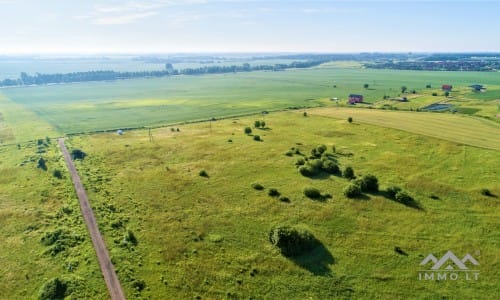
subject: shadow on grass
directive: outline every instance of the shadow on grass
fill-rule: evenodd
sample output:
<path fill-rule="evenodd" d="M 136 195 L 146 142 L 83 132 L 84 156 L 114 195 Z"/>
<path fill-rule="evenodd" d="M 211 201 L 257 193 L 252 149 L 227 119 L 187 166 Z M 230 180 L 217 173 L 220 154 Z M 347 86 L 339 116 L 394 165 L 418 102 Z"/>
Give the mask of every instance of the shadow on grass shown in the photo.
<path fill-rule="evenodd" d="M 335 260 L 331 253 L 319 240 L 315 240 L 316 247 L 305 253 L 301 255 L 297 256 L 286 257 L 302 268 L 307 270 L 315 275 L 320 276 L 326 276 L 331 275 L 330 265 L 335 264 Z"/>
<path fill-rule="evenodd" d="M 371 199 L 369 196 L 363 193 L 359 195 L 351 198 L 351 199 L 356 200 L 358 200 L 367 201 Z"/>

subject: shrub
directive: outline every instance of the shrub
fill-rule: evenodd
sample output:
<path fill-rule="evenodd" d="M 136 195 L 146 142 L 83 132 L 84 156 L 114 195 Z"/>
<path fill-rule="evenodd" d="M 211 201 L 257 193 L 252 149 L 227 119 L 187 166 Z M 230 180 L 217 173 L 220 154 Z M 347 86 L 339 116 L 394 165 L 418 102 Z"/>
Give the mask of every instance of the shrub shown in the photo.
<path fill-rule="evenodd" d="M 378 181 L 378 180 L 374 175 L 368 174 L 366 175 L 364 175 L 361 180 L 363 183 L 362 187 L 363 191 L 370 192 L 377 192 L 379 188 Z"/>
<path fill-rule="evenodd" d="M 257 120 L 257 121 L 254 122 L 254 126 L 255 128 L 259 128 L 261 126 L 261 122 Z"/>
<path fill-rule="evenodd" d="M 352 117 L 348 117 L 348 119 L 347 119 L 349 123 L 352 123 L 353 122 L 353 118 Z"/>
<path fill-rule="evenodd" d="M 261 139 L 259 135 L 254 135 L 253 138 L 255 141 L 261 141 Z"/>
<path fill-rule="evenodd" d="M 299 158 L 299 160 L 298 158 L 295 164 L 297 166 L 303 166 L 305 164 L 305 160 L 303 158 Z"/>
<path fill-rule="evenodd" d="M 447 90 L 444 94 L 445 97 L 448 97 L 450 94 L 449 90 L 448 92 Z"/>
<path fill-rule="evenodd" d="M 391 199 L 396 199 L 396 194 L 402 190 L 400 187 L 396 186 L 392 186 L 388 188 L 387 189 L 386 191 L 388 195 Z"/>
<path fill-rule="evenodd" d="M 485 196 L 493 196 L 493 195 L 489 189 L 485 188 L 481 189 L 480 193 Z"/>
<path fill-rule="evenodd" d="M 345 196 L 348 198 L 355 198 L 361 196 L 362 192 L 360 187 L 356 184 L 352 183 L 351 184 L 345 187 L 343 191 L 344 196 Z"/>
<path fill-rule="evenodd" d="M 298 170 L 299 170 L 300 174 L 307 177 L 315 175 L 315 173 L 313 169 L 312 169 L 310 165 L 303 165 L 301 166 L 300 166 Z"/>
<path fill-rule="evenodd" d="M 312 199 L 316 199 L 321 198 L 321 194 L 319 190 L 319 189 L 309 186 L 307 188 L 306 186 L 303 190 L 305 196 Z"/>
<path fill-rule="evenodd" d="M 40 158 L 39 159 L 37 163 L 37 168 L 39 168 L 45 171 L 47 171 L 46 161 L 42 157 Z"/>
<path fill-rule="evenodd" d="M 433 91 L 432 96 L 437 96 L 438 95 L 435 91 L 434 93 Z"/>
<path fill-rule="evenodd" d="M 79 149 L 73 149 L 71 153 L 73 160 L 80 159 L 80 160 L 84 159 L 87 155 L 86 153 Z"/>
<path fill-rule="evenodd" d="M 272 197 L 279 197 L 281 195 L 279 191 L 275 188 L 270 188 L 268 192 L 268 195 Z"/>
<path fill-rule="evenodd" d="M 323 162 L 323 164 L 322 169 L 326 172 L 330 174 L 338 174 L 340 173 L 340 169 L 338 165 L 334 162 L 330 160 L 327 160 Z"/>
<path fill-rule="evenodd" d="M 312 249 L 317 246 L 318 242 L 311 233 L 305 230 L 298 230 L 289 226 L 277 226 L 272 228 L 269 234 L 269 240 L 272 244 L 278 248 L 283 255 L 288 257 L 300 255 Z"/>
<path fill-rule="evenodd" d="M 252 182 L 251 187 L 254 188 L 256 190 L 262 190 L 265 188 L 259 183 L 255 183 L 257 182 L 253 183 Z"/>
<path fill-rule="evenodd" d="M 125 244 L 129 244 L 129 243 L 133 245 L 137 245 L 138 243 L 138 241 L 134 233 L 129 229 L 128 229 L 125 235 L 123 240 Z"/>
<path fill-rule="evenodd" d="M 260 124 L 261 128 L 265 128 L 266 126 L 266 122 L 265 121 L 261 121 Z"/>
<path fill-rule="evenodd" d="M 431 88 L 431 84 L 427 84 L 426 87 L 427 88 Z"/>
<path fill-rule="evenodd" d="M 290 199 L 288 197 L 282 196 L 280 197 L 279 198 L 279 199 L 281 202 L 290 203 Z"/>
<path fill-rule="evenodd" d="M 199 176 L 208 178 L 209 177 L 208 173 L 204 170 L 202 170 L 199 172 Z"/>
<path fill-rule="evenodd" d="M 414 201 L 412 197 L 406 192 L 401 190 L 402 191 L 397 192 L 395 198 L 395 200 L 401 203 L 406 204 L 410 204 Z"/>
<path fill-rule="evenodd" d="M 40 290 L 39 299 L 43 300 L 47 299 L 64 299 L 66 295 L 67 288 L 68 288 L 66 283 L 60 279 L 58 278 L 53 278 L 44 284 Z"/>
<path fill-rule="evenodd" d="M 307 112 L 303 112 L 303 116 L 306 117 L 307 117 Z"/>
<path fill-rule="evenodd" d="M 248 135 L 252 133 L 252 129 L 250 127 L 246 127 L 244 130 L 244 133 Z"/>
<path fill-rule="evenodd" d="M 59 179 L 62 179 L 62 173 L 61 171 L 56 169 L 56 170 L 53 171 L 53 176 Z"/>
<path fill-rule="evenodd" d="M 347 178 L 348 179 L 354 179 L 355 177 L 354 171 L 352 167 L 348 166 L 344 169 L 343 173 L 343 177 Z"/>
<path fill-rule="evenodd" d="M 325 145 L 321 145 L 316 148 L 318 153 L 321 155 L 322 154 L 327 150 L 327 146 Z"/>

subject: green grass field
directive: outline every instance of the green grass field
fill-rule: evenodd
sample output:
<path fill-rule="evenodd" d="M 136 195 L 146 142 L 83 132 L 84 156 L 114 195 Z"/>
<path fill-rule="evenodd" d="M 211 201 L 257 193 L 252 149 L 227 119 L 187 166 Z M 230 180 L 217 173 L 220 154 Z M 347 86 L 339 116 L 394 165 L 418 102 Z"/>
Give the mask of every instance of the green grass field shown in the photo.
<path fill-rule="evenodd" d="M 357 121 L 384 127 L 392 128 L 451 141 L 459 144 L 463 144 L 495 150 L 500 150 L 500 124 L 480 118 L 472 118 L 466 115 L 454 114 L 431 113 L 427 112 L 418 113 L 412 112 L 401 112 L 367 109 L 326 108 L 309 110 L 309 114 L 333 117 L 346 120 L 350 117 Z"/>
<path fill-rule="evenodd" d="M 148 130 L 126 130 L 122 137 L 113 132 L 70 136 L 66 143 L 70 149 L 79 148 L 88 154 L 85 160 L 76 162 L 127 298 L 235 299 L 242 298 L 270 299 L 391 298 L 463 298 L 498 299 L 499 253 L 499 149 L 498 97 L 500 77 L 499 73 L 393 71 L 360 69 L 353 63 L 324 65 L 315 69 L 164 78 L 0 89 L 0 239 L 0 299 L 37 298 L 46 283 L 55 277 L 66 281 L 72 298 L 106 299 L 107 294 L 63 159 L 54 142 L 47 144 L 47 137 L 120 128 L 169 125 L 152 129 L 153 142 L 149 142 Z M 416 202 L 417 209 L 388 199 L 384 193 L 367 194 L 355 200 L 344 197 L 343 190 L 350 182 L 338 176 L 303 177 L 294 164 L 302 155 L 284 155 L 293 147 L 308 157 L 311 149 L 323 143 L 342 168 L 352 165 L 356 175 L 375 174 L 382 190 L 394 184 L 406 189 Z M 430 253 L 440 257 L 449 249 L 462 258 L 467 252 L 479 260 L 479 281 L 418 281 L 419 262 Z M 284 257 L 268 240 L 269 229 L 279 223 L 308 229 L 322 244 L 310 253 L 294 259 Z M 415 109 L 439 101 L 448 101 L 463 110 L 458 114 L 393 111 Z M 345 101 L 349 93 L 362 93 L 370 104 L 358 105 L 391 108 L 391 110 L 354 108 L 330 100 L 333 96 Z M 384 95 L 397 96 L 402 85 L 417 91 L 406 104 L 382 99 Z M 304 197 L 303 188 L 312 185 L 332 197 L 317 201 Z M 269 128 L 252 130 L 264 141 L 258 142 L 243 133 L 245 126 L 252 127 L 255 120 L 264 120 Z M 442 83 L 454 84 L 453 98 L 445 98 L 438 89 Z M 488 86 L 486 93 L 473 93 L 466 87 L 474 82 Z M 290 204 L 266 195 L 271 187 L 290 199 Z M 44 242 L 57 232 L 63 232 L 61 244 Z M 129 230 L 139 239 L 137 245 L 124 242 Z M 36 167 L 40 156 L 46 160 L 47 171 Z M 256 181 L 266 188 L 261 192 L 250 187 Z M 218 121 L 183 124 L 215 117 Z M 62 180 L 54 177 L 53 170 L 62 170 Z M 313 108 L 276 112 L 290 107 Z M 481 189 L 488 189 L 494 196 L 482 195 Z M 394 252 L 399 246 L 407 255 Z M 209 177 L 198 176 L 203 169 Z"/>
<path fill-rule="evenodd" d="M 418 109 L 434 102 L 445 101 L 467 108 L 464 112 L 477 114 L 498 121 L 496 116 L 499 112 L 498 103 L 493 100 L 498 99 L 500 77 L 499 73 L 461 72 L 425 72 L 363 69 L 357 68 L 341 68 L 337 65 L 327 65 L 318 68 L 294 70 L 288 70 L 284 72 L 259 72 L 198 76 L 183 76 L 117 81 L 44 86 L 4 89 L 0 90 L 4 97 L 23 108 L 31 111 L 61 134 L 149 126 L 163 125 L 260 112 L 264 110 L 277 110 L 293 107 L 312 107 L 335 104 L 328 99 L 337 97 L 342 106 L 345 102 L 349 93 L 360 93 L 364 95 L 367 102 L 376 107 L 388 106 L 400 109 Z M 383 96 L 398 97 L 402 85 L 408 86 L 408 91 L 415 89 L 418 93 L 407 95 L 411 101 L 403 104 L 397 101 L 383 100 Z M 452 92 L 453 98 L 447 99 L 438 88 L 444 83 L 449 83 L 455 86 L 456 92 Z M 467 86 L 474 83 L 480 83 L 487 86 L 488 90 L 480 95 L 470 92 Z M 432 89 L 425 89 L 426 84 L 432 84 Z M 434 92 L 440 92 L 437 97 L 430 96 Z M 363 88 L 364 83 L 370 84 L 368 89 Z"/>
<path fill-rule="evenodd" d="M 367 299 L 384 298 L 493 298 L 497 297 L 499 223 L 498 206 L 498 151 L 467 146 L 407 132 L 312 114 L 304 118 L 301 112 L 272 113 L 264 118 L 269 127 L 265 130 L 253 129 L 264 141 L 259 143 L 243 133 L 243 128 L 252 125 L 259 116 L 231 119 L 208 123 L 181 126 L 179 133 L 163 127 L 153 130 L 154 141 L 149 143 L 147 131 L 130 131 L 121 136 L 110 133 L 76 137 L 70 140 L 71 146 L 85 150 L 89 155 L 78 167 L 97 211 L 99 221 L 127 294 L 155 298 L 275 298 L 290 299 L 348 297 Z M 352 166 L 358 176 L 370 173 L 378 177 L 382 190 L 391 185 L 400 185 L 415 198 L 420 209 L 409 207 L 385 198 L 382 194 L 369 194 L 358 200 L 346 199 L 341 192 L 349 181 L 337 176 L 308 178 L 299 174 L 294 164 L 300 156 L 287 157 L 285 153 L 293 146 L 306 154 L 318 144 L 336 147 L 338 161 L 342 167 Z M 456 281 L 418 281 L 419 262 L 430 253 L 440 256 L 449 249 L 461 256 L 470 253 L 480 260 L 481 279 L 476 282 Z M 297 259 L 286 259 L 266 240 L 269 229 L 276 224 L 290 224 L 309 229 L 324 247 Z M 306 198 L 301 190 L 309 184 L 332 196 L 328 201 L 316 201 Z M 125 247 L 120 243 L 126 230 L 132 230 L 138 239 L 137 246 Z M 267 195 L 268 188 L 274 188 L 292 200 L 285 204 Z M 133 289 L 133 281 L 144 280 L 147 287 L 141 293 Z M 250 187 L 253 182 L 260 182 L 267 190 L 257 191 Z M 481 196 L 481 188 L 488 188 L 496 197 Z M 198 176 L 200 169 L 208 172 L 208 178 Z M 407 256 L 394 252 L 395 247 L 403 249 Z"/>

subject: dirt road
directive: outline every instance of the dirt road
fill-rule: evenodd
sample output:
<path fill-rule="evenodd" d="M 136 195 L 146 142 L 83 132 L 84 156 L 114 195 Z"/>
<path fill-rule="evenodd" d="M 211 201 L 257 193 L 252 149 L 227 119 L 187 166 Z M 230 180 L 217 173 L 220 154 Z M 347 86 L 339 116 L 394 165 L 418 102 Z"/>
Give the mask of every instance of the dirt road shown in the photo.
<path fill-rule="evenodd" d="M 94 248 L 96 252 L 103 276 L 105 280 L 111 299 L 121 300 L 126 298 L 125 297 L 119 281 L 115 272 L 102 236 L 99 231 L 98 226 L 91 207 L 90 206 L 85 190 L 72 160 L 64 143 L 64 138 L 59 138 L 58 142 L 64 157 L 74 185 L 77 194 L 79 199 L 82 214 L 86 223 Z"/>

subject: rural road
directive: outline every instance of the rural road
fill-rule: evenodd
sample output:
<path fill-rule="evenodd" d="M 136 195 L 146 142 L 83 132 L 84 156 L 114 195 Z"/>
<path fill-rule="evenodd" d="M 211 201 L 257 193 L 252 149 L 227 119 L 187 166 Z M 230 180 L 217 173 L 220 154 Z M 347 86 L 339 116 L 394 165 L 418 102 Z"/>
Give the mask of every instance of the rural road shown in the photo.
<path fill-rule="evenodd" d="M 80 204 L 82 214 L 86 223 L 94 248 L 96 252 L 103 276 L 105 280 L 111 299 L 115 300 L 120 300 L 125 299 L 124 293 L 116 274 L 103 239 L 98 228 L 97 223 L 84 188 L 82 184 L 79 176 L 72 160 L 64 143 L 64 139 L 59 137 L 58 142 L 62 152 L 72 179 Z"/>

